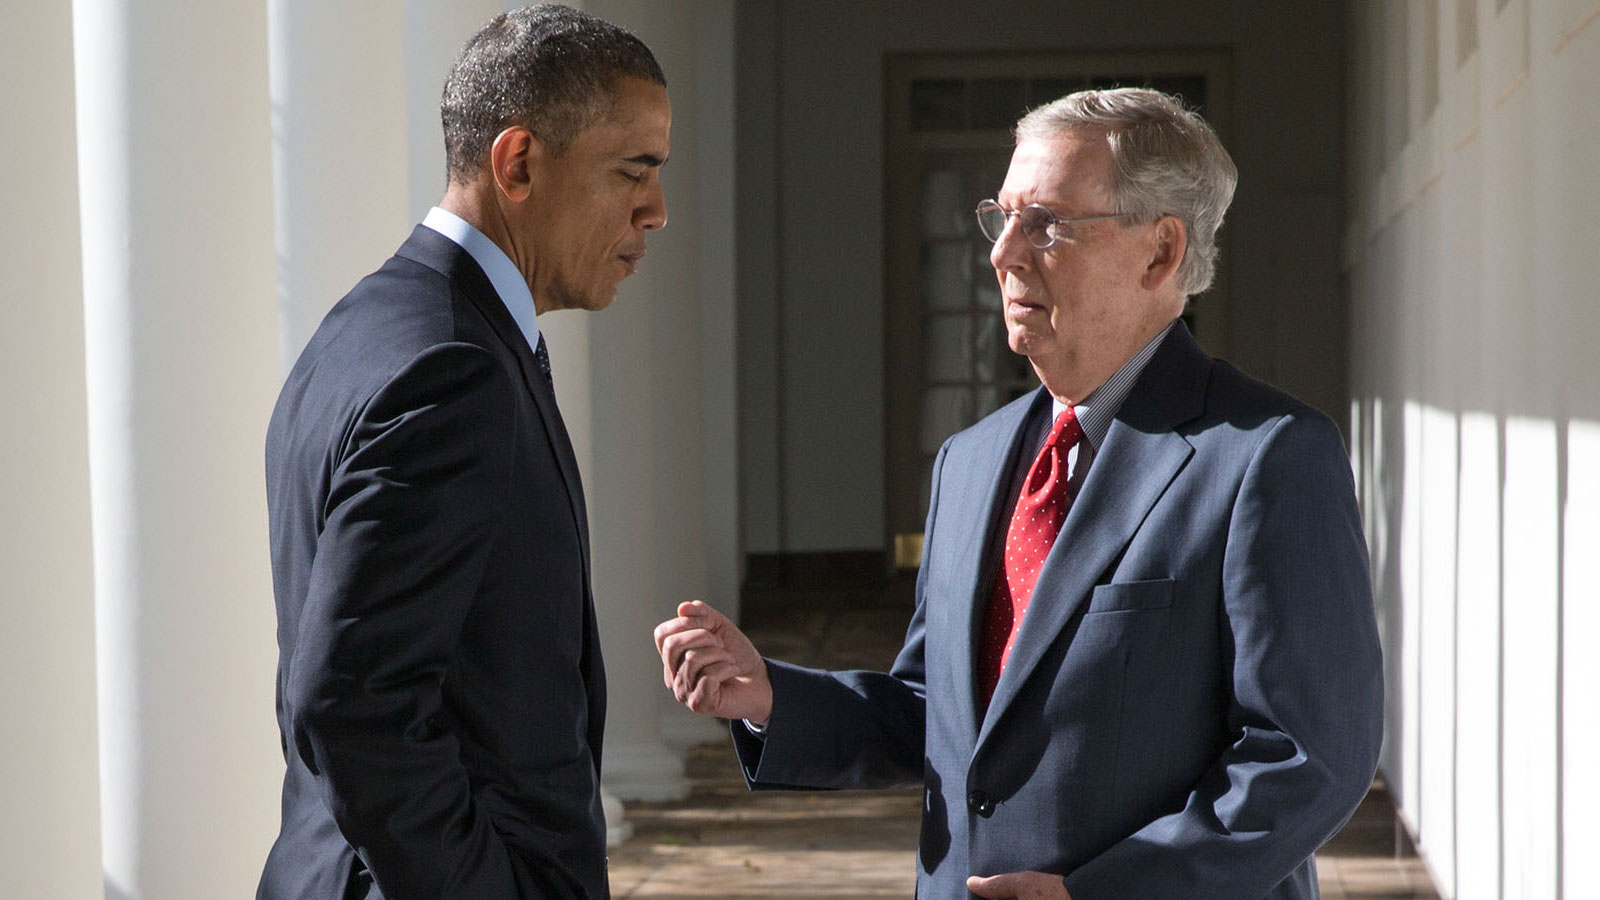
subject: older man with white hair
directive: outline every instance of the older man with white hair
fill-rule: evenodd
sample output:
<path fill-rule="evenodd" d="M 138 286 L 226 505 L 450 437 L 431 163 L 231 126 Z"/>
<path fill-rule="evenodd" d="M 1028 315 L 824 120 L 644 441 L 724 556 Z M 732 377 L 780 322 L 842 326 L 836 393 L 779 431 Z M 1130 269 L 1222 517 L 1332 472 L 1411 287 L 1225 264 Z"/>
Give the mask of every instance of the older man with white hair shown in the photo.
<path fill-rule="evenodd" d="M 1028 357 L 1043 386 L 946 441 L 935 463 L 916 610 L 903 648 L 890 672 L 823 672 L 764 659 L 730 621 L 703 603 L 687 603 L 655 632 L 668 687 L 694 711 L 734 719 L 734 742 L 752 788 L 924 786 L 925 800 L 918 866 L 918 898 L 1310 900 L 1318 896 L 1313 853 L 1348 817 L 1371 783 L 1382 733 L 1381 665 L 1364 542 L 1342 437 L 1327 416 L 1203 353 L 1179 318 L 1188 299 L 1211 283 L 1218 230 L 1233 192 L 1237 171 L 1210 127 L 1172 98 L 1151 90 L 1119 89 L 1074 93 L 1025 116 L 1000 194 L 977 205 L 978 223 L 990 240 L 1011 350 Z"/>

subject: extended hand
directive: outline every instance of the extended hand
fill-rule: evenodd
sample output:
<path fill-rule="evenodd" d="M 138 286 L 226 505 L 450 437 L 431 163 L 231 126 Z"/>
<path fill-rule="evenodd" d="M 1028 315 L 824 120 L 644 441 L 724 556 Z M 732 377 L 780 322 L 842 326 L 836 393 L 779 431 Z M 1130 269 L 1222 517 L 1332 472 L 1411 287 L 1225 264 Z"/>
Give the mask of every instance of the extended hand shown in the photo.
<path fill-rule="evenodd" d="M 696 601 L 678 605 L 678 617 L 662 623 L 654 630 L 654 640 L 663 662 L 664 683 L 679 701 L 698 714 L 734 719 L 745 719 L 764 725 L 771 716 L 772 692 L 764 661 L 746 636 L 726 617 L 705 603 Z"/>
<path fill-rule="evenodd" d="M 1071 900 L 1061 875 L 1031 871 L 983 877 L 972 876 L 967 879 L 968 890 L 980 897 L 1000 900 Z"/>

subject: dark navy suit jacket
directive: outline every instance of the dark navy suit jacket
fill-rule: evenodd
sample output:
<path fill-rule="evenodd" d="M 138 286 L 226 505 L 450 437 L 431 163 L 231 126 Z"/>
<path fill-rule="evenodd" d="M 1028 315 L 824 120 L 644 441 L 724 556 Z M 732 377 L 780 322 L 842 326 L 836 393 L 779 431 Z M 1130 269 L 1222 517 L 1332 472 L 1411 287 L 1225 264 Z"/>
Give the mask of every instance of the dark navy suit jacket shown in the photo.
<path fill-rule="evenodd" d="M 965 877 L 1031 869 L 1062 874 L 1074 900 L 1308 900 L 1317 896 L 1312 853 L 1345 821 L 1371 784 L 1382 734 L 1381 664 L 1365 549 L 1347 456 L 1338 429 L 1325 416 L 1203 354 L 1181 324 L 1165 338 L 1118 413 L 1052 548 L 1004 674 L 986 711 L 976 699 L 975 646 L 996 566 L 995 549 L 1011 510 L 1010 485 L 1032 417 L 1049 415 L 1044 391 L 1021 398 L 947 441 L 936 460 L 916 609 L 903 649 L 890 673 L 813 671 L 770 661 L 775 705 L 764 742 L 736 726 L 735 740 L 753 788 L 921 785 L 926 793 L 917 875 L 919 899 L 966 900 Z"/>
<path fill-rule="evenodd" d="M 596 898 L 608 896 L 599 776 L 605 701 L 604 678 L 590 589 L 586 516 L 575 460 L 552 393 L 525 339 L 477 263 L 452 241 L 420 225 L 394 256 L 332 308 L 287 378 L 267 432 L 266 471 L 279 651 L 277 714 L 286 762 L 280 829 L 257 894 L 262 900 Z"/>

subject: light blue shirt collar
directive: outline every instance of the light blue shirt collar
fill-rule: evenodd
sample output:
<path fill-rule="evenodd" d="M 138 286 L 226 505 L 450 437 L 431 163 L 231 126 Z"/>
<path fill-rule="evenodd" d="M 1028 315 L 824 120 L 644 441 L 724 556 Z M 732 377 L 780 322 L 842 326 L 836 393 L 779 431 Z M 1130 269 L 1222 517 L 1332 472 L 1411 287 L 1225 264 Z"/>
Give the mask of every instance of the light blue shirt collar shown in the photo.
<path fill-rule="evenodd" d="M 437 232 L 462 247 L 478 264 L 523 334 L 531 352 L 537 347 L 540 334 L 532 295 L 524 277 L 504 251 L 475 227 L 454 214 L 436 206 L 429 211 L 421 224 Z"/>

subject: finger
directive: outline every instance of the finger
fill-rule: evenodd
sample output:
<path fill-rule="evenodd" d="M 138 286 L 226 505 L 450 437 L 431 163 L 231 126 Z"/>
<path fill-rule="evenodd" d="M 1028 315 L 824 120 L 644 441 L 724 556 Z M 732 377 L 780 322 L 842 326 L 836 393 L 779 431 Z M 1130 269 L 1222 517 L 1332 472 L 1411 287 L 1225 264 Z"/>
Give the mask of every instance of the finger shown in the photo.
<path fill-rule="evenodd" d="M 723 648 L 713 647 L 694 649 L 686 652 L 673 677 L 675 693 L 686 696 L 705 675 L 704 670 L 707 666 L 715 663 L 732 661 L 730 656 Z"/>
<path fill-rule="evenodd" d="M 693 682 L 696 686 L 703 683 L 711 683 L 722 685 L 734 680 L 740 675 L 741 671 L 739 666 L 731 660 L 717 660 L 704 664 Z"/>
<path fill-rule="evenodd" d="M 677 611 L 679 616 L 694 623 L 699 627 L 703 627 L 714 630 L 732 625 L 732 621 L 722 613 L 710 605 L 702 601 L 696 600 L 680 604 Z"/>
<path fill-rule="evenodd" d="M 665 621 L 655 627 L 653 631 L 653 637 L 659 651 L 665 641 L 673 635 L 695 630 L 703 630 L 710 631 L 711 623 L 705 617 L 679 616 Z"/>
<path fill-rule="evenodd" d="M 681 667 L 685 653 L 699 647 L 721 647 L 721 642 L 715 635 L 701 629 L 691 631 L 675 633 L 664 638 L 659 649 L 663 666 L 663 682 L 668 689 L 672 689 L 676 671 Z"/>
<path fill-rule="evenodd" d="M 723 645 L 720 639 L 712 633 L 702 630 L 695 630 L 670 636 L 663 645 L 663 662 L 674 672 L 682 668 L 685 655 L 692 651 L 709 648 L 723 649 Z"/>
<path fill-rule="evenodd" d="M 653 629 L 652 635 L 656 648 L 660 652 L 664 641 L 668 636 L 682 629 L 684 619 L 680 616 L 662 622 Z"/>
<path fill-rule="evenodd" d="M 740 671 L 738 666 L 731 662 L 716 662 L 705 667 L 700 677 L 692 685 L 684 701 L 691 710 L 704 715 L 713 715 L 731 718 L 746 718 L 753 714 L 745 709 L 732 705 L 735 699 L 727 694 L 730 686 L 735 682 Z"/>
<path fill-rule="evenodd" d="M 703 715 L 714 715 L 719 713 L 724 682 L 713 677 L 698 680 L 684 698 L 684 705 L 695 713 Z"/>

